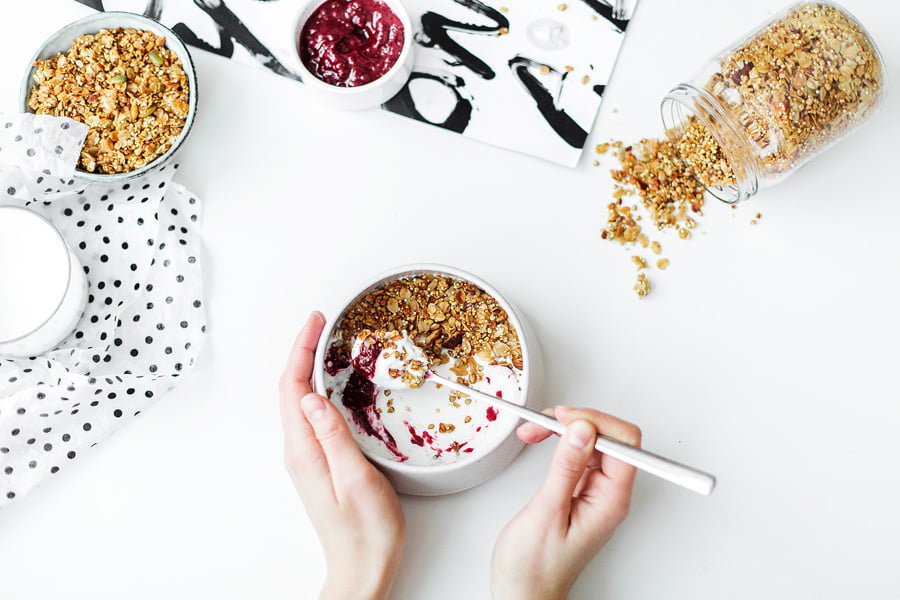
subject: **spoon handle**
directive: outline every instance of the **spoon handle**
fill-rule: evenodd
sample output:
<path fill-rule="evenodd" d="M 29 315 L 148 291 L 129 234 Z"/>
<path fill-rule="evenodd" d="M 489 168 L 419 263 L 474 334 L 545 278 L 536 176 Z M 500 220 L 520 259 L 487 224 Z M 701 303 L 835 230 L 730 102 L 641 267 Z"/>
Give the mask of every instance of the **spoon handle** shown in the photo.
<path fill-rule="evenodd" d="M 709 474 L 661 456 L 599 434 L 594 448 L 599 451 L 661 478 L 703 495 L 710 495 L 716 483 L 715 477 Z M 567 427 L 554 418 L 528 408 L 482 392 L 435 374 L 429 371 L 424 378 L 434 383 L 438 383 L 463 393 L 480 399 L 492 405 L 499 406 L 523 419 L 537 424 L 561 436 Z"/>

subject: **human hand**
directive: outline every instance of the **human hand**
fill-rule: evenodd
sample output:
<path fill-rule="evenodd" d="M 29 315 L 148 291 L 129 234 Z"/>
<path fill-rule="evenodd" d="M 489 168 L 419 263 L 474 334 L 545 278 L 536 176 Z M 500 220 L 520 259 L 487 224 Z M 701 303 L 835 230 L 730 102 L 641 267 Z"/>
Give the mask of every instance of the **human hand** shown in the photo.
<path fill-rule="evenodd" d="M 311 381 L 316 345 L 325 324 L 324 315 L 315 311 L 296 338 L 279 384 L 281 413 L 284 431 L 286 465 L 324 550 L 328 571 L 321 599 L 380 599 L 388 596 L 401 559 L 405 540 L 405 521 L 397 495 L 388 481 L 360 452 L 339 410 L 321 395 L 312 393 Z"/>
<path fill-rule="evenodd" d="M 558 443 L 544 482 L 533 498 L 501 532 L 496 543 L 492 560 L 491 588 L 494 599 L 537 600 L 564 599 L 582 570 L 611 537 L 629 511 L 635 473 L 634 467 L 593 450 L 598 432 L 631 445 L 640 446 L 641 434 L 639 427 L 598 411 L 559 406 L 552 409 L 553 416 L 568 427 Z M 516 432 L 526 443 L 537 443 L 550 436 L 551 432 L 532 423 L 525 423 Z"/>

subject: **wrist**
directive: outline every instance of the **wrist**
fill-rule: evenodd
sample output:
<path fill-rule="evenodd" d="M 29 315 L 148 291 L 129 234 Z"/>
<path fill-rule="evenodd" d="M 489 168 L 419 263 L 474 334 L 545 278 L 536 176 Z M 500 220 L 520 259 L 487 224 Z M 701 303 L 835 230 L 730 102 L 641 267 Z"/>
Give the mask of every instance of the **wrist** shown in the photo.
<path fill-rule="evenodd" d="M 518 585 L 514 584 L 506 585 L 499 583 L 492 582 L 491 589 L 491 600 L 567 600 L 569 588 L 563 589 L 545 589 L 536 584 L 528 585 Z"/>
<path fill-rule="evenodd" d="M 387 600 L 394 580 L 394 571 L 387 569 L 365 574 L 357 571 L 350 573 L 328 573 L 319 600 Z"/>

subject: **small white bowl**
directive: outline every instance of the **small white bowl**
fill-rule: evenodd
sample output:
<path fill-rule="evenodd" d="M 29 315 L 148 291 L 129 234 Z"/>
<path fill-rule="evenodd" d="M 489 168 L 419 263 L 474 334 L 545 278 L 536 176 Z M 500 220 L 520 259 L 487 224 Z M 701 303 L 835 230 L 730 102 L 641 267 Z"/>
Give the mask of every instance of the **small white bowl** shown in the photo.
<path fill-rule="evenodd" d="M 21 87 L 21 106 L 24 112 L 33 112 L 27 105 L 34 83 L 35 62 L 40 59 L 46 59 L 68 51 L 73 41 L 82 35 L 98 33 L 101 29 L 129 28 L 150 31 L 158 36 L 166 38 L 166 47 L 177 55 L 181 63 L 188 82 L 189 94 L 188 100 L 189 108 L 182 131 L 167 152 L 141 167 L 132 171 L 110 174 L 89 172 L 76 167 L 75 178 L 90 182 L 122 182 L 142 176 L 163 166 L 178 150 L 186 138 L 192 126 L 197 108 L 197 83 L 194 65 L 187 48 L 175 33 L 156 21 L 140 15 L 126 12 L 109 11 L 96 13 L 75 21 L 62 28 L 47 39 L 33 57 L 25 74 Z"/>
<path fill-rule="evenodd" d="M 379 106 L 397 94 L 409 80 L 414 62 L 414 53 L 413 26 L 407 10 L 399 0 L 382 0 L 400 20 L 404 29 L 404 40 L 401 52 L 395 64 L 382 76 L 374 81 L 360 86 L 346 87 L 336 86 L 322 81 L 306 67 L 300 55 L 299 44 L 304 25 L 315 10 L 327 0 L 309 0 L 301 8 L 295 21 L 292 44 L 304 85 L 320 100 L 328 105 L 345 110 L 363 110 Z"/>
<path fill-rule="evenodd" d="M 454 493 L 476 486 L 498 473 L 511 463 L 525 445 L 514 433 L 519 421 L 510 419 L 504 429 L 499 431 L 494 439 L 481 448 L 480 455 L 448 464 L 416 465 L 391 460 L 367 451 L 360 446 L 363 452 L 387 477 L 399 493 L 428 496 Z M 523 403 L 530 408 L 540 410 L 542 402 L 543 367 L 540 351 L 533 333 L 519 311 L 494 288 L 474 275 L 455 268 L 436 264 L 422 263 L 394 268 L 365 283 L 356 294 L 329 318 L 318 345 L 314 370 L 314 388 L 323 393 L 325 389 L 325 358 L 333 334 L 349 308 L 373 290 L 395 280 L 426 274 L 446 276 L 472 283 L 494 298 L 507 313 L 509 320 L 518 334 L 523 357 L 523 367 L 519 383 L 521 387 Z"/>

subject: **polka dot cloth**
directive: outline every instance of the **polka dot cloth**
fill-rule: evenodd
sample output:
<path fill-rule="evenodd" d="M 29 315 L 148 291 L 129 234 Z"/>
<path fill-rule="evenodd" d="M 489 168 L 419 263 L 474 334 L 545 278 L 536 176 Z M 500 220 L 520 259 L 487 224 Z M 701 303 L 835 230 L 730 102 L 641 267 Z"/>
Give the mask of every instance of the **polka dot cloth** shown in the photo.
<path fill-rule="evenodd" d="M 88 304 L 74 331 L 56 348 L 38 357 L 14 358 L 0 356 L 0 506 L 16 500 L 152 404 L 193 367 L 205 337 L 206 320 L 200 264 L 201 246 L 197 230 L 201 204 L 187 190 L 171 181 L 178 165 L 171 164 L 140 178 L 117 184 L 85 184 L 73 178 L 74 166 L 87 128 L 68 119 L 30 115 L 0 116 L 0 204 L 24 206 L 40 214 L 55 224 L 84 266 L 88 284 Z"/>

